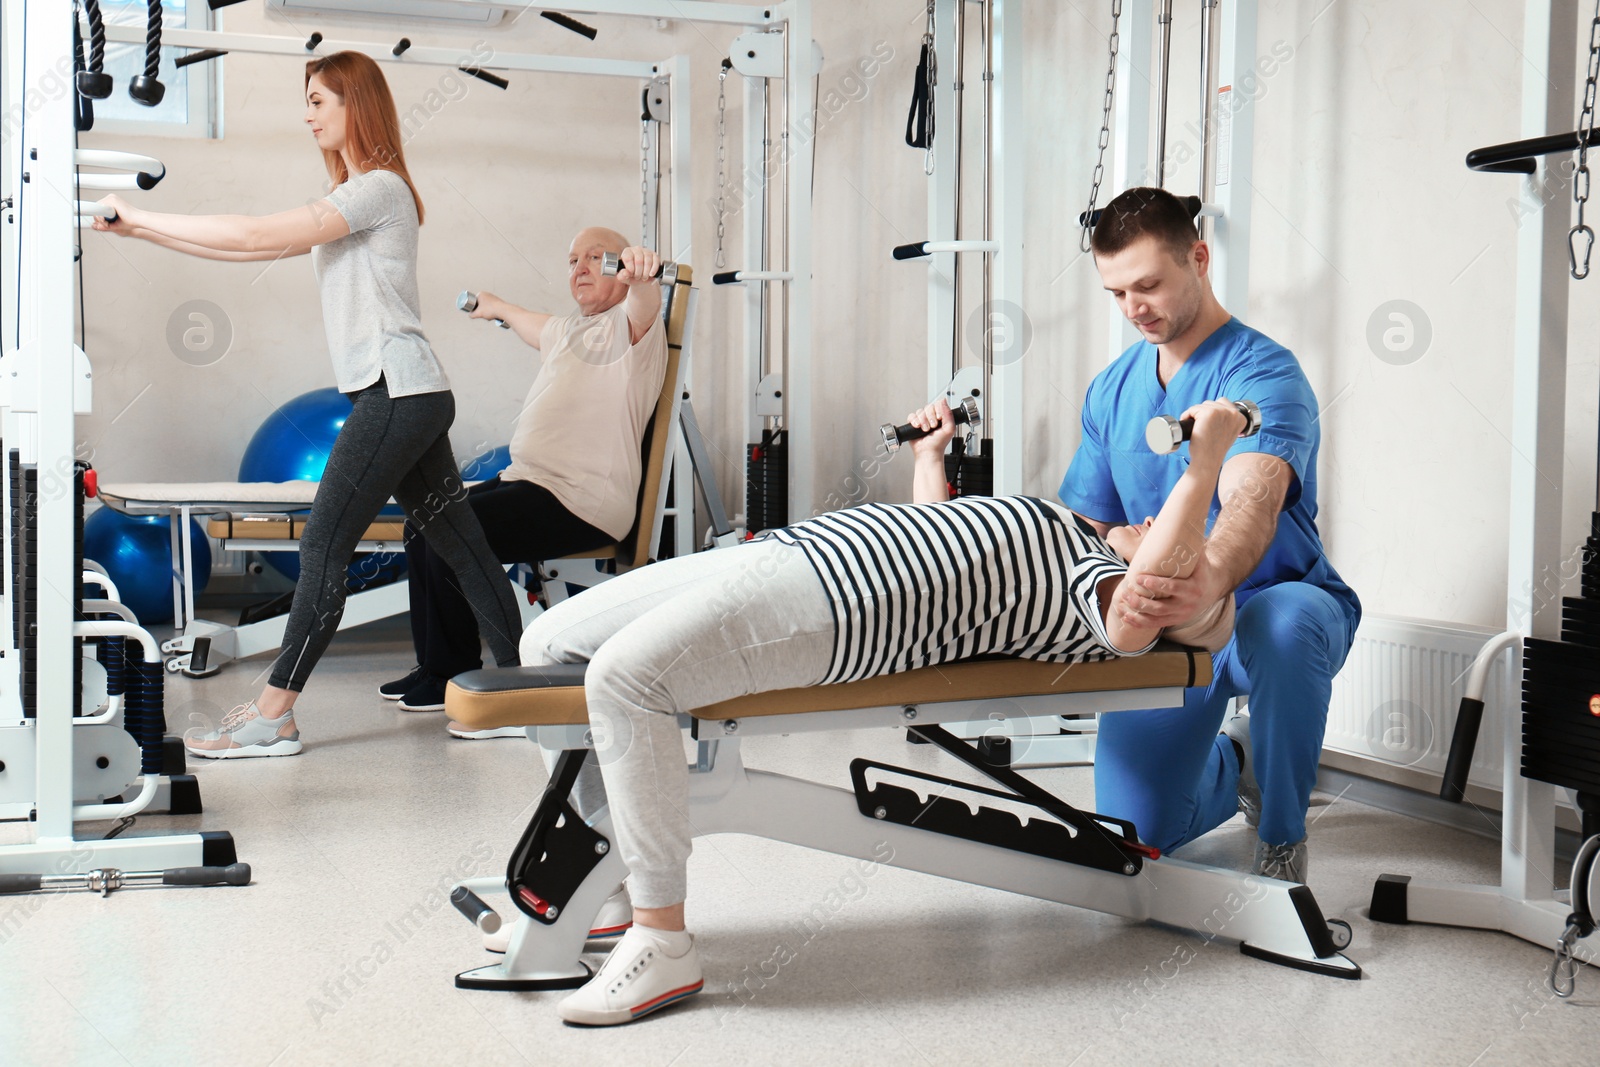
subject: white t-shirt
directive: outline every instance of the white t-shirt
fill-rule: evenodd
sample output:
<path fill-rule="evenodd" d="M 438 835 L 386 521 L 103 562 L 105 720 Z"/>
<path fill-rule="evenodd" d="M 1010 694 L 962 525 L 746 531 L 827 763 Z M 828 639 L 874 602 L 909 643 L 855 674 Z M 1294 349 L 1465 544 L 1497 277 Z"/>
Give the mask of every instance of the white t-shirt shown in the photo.
<path fill-rule="evenodd" d="M 391 398 L 447 390 L 450 385 L 422 330 L 417 278 L 418 222 L 415 200 L 404 179 L 394 172 L 379 169 L 352 176 L 326 197 L 350 225 L 350 235 L 312 248 L 312 260 L 319 286 L 328 343 L 339 391 L 348 393 L 370 386 L 383 376 Z"/>
<path fill-rule="evenodd" d="M 659 316 L 636 345 L 630 341 L 630 326 L 623 302 L 600 314 L 551 317 L 541 335 L 542 366 L 528 393 L 510 440 L 511 462 L 501 476 L 502 480 L 526 480 L 544 487 L 577 517 L 617 539 L 626 536 L 634 522 L 642 467 L 642 436 L 662 390 L 667 354 L 665 327 Z"/>

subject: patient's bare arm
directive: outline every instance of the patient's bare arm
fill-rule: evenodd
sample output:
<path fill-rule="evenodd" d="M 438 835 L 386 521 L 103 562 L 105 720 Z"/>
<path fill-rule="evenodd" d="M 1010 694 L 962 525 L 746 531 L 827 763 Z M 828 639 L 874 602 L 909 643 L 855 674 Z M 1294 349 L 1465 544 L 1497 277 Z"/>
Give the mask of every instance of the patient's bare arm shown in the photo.
<path fill-rule="evenodd" d="M 1194 571 L 1205 548 L 1205 527 L 1226 453 L 1245 426 L 1245 419 L 1235 405 L 1223 398 L 1190 408 L 1183 416 L 1195 418 L 1190 445 L 1190 464 L 1152 522 L 1147 525 L 1129 564 L 1129 571 L 1186 579 Z M 1160 624 L 1142 625 L 1138 615 L 1128 619 L 1120 613 L 1106 610 L 1121 578 L 1102 582 L 1099 601 L 1106 618 L 1107 633 L 1115 650 L 1132 652 L 1144 647 L 1162 631 Z M 1168 632 L 1175 640 L 1182 639 L 1176 631 L 1194 628 L 1189 643 L 1198 637 L 1213 639 L 1221 625 L 1231 629 L 1232 597 L 1228 595 L 1225 622 L 1216 608 Z"/>

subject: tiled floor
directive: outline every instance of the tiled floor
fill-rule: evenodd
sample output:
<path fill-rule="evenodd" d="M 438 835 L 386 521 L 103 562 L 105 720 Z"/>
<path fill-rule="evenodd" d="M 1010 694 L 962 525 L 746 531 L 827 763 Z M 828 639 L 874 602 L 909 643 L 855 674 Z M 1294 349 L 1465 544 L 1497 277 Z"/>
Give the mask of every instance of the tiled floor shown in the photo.
<path fill-rule="evenodd" d="M 1600 1063 L 1600 973 L 1585 971 L 1572 1001 L 1557 1001 L 1544 985 L 1551 953 L 1505 935 L 1442 928 L 1378 926 L 1364 916 L 1373 877 L 1385 871 L 1477 883 L 1496 877 L 1498 844 L 1321 795 L 1316 800 L 1311 884 L 1325 913 L 1350 921 L 1365 980 L 1345 983 L 1243 958 L 1232 944 L 889 868 L 861 884 L 847 880 L 852 860 L 734 835 L 700 840 L 692 859 L 689 916 L 707 967 L 707 992 L 681 1008 L 612 1032 L 565 1029 L 552 1013 L 558 995 L 456 991 L 453 974 L 488 961 L 471 929 L 435 892 L 463 871 L 501 870 L 545 775 L 525 741 L 459 742 L 444 735 L 441 714 L 404 714 L 376 696 L 374 687 L 411 665 L 404 627 L 386 622 L 340 637 L 302 699 L 303 756 L 196 766 L 207 810 L 200 818 L 143 818 L 132 834 L 188 827 L 231 830 L 256 879 L 246 888 L 124 890 L 105 899 L 82 893 L 0 899 L 0 1064 L 319 1064 L 776 1063 L 1307 1064 L 1590 1065 Z M 748 763 L 844 784 L 849 757 L 863 755 L 923 768 L 941 758 L 886 731 L 746 740 Z M 174 730 L 253 691 L 265 658 L 200 681 L 170 680 L 167 713 Z M 758 981 L 779 932 L 842 884 L 849 903 L 773 977 Z M 1252 837 L 1238 820 L 1183 851 L 1192 860 L 1243 866 Z M 1090 771 L 1066 769 L 1030 772 L 1073 803 L 1089 803 Z M 395 923 L 419 903 L 429 918 L 415 926 Z M 21 827 L 0 824 L 0 842 L 20 839 Z"/>

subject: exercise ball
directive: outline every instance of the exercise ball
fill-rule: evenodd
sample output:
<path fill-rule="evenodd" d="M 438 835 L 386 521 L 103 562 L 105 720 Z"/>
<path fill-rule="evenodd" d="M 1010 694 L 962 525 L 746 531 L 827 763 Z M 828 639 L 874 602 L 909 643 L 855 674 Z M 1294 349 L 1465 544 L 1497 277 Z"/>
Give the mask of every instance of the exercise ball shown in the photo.
<path fill-rule="evenodd" d="M 478 454 L 461 465 L 461 474 L 464 479 L 471 482 L 486 481 L 497 476 L 509 466 L 511 459 L 508 445 L 502 445 Z"/>
<path fill-rule="evenodd" d="M 178 570 L 172 551 L 169 516 L 128 516 L 108 507 L 99 507 L 84 522 L 84 557 L 101 564 L 117 587 L 122 603 L 132 610 L 143 625 L 173 621 L 173 579 Z M 193 519 L 190 524 L 196 596 L 201 592 L 209 580 L 211 565 L 209 541 Z M 104 595 L 92 590 L 90 596 Z"/>
<path fill-rule="evenodd" d="M 320 481 L 335 440 L 353 407 L 351 400 L 335 388 L 329 387 L 302 394 L 279 407 L 262 423 L 247 446 L 239 468 L 240 482 Z M 359 554 L 348 568 L 347 587 L 352 591 L 393 581 L 405 573 L 404 553 Z M 298 581 L 301 560 L 297 552 L 264 552 L 261 558 L 291 581 Z M 382 515 L 398 518 L 403 514 L 396 504 L 385 508 Z"/>

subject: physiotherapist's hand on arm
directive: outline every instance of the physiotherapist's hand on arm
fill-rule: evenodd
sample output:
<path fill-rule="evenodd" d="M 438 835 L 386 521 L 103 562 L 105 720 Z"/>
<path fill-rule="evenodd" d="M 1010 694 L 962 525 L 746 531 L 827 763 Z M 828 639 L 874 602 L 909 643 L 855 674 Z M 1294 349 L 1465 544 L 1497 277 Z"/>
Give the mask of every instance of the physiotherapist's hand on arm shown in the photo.
<path fill-rule="evenodd" d="M 942 502 L 949 500 L 949 490 L 944 465 L 944 453 L 956 430 L 953 414 L 946 400 L 941 397 L 937 401 L 909 414 L 907 421 L 912 426 L 927 431 L 927 435 L 911 442 L 914 463 L 913 498 L 914 503 Z"/>
<path fill-rule="evenodd" d="M 266 216 L 166 214 L 139 209 L 112 193 L 100 202 L 116 211 L 119 220 L 113 224 L 97 218 L 94 229 L 145 237 L 156 243 L 185 250 L 179 246 L 236 254 L 228 258 L 271 259 L 304 253 L 312 247 L 347 236 L 351 231 L 343 215 L 325 198 L 303 207 Z"/>
<path fill-rule="evenodd" d="M 1118 589 L 1111 608 L 1127 617 L 1138 616 L 1144 625 L 1176 626 L 1188 621 L 1240 586 L 1261 562 L 1272 542 L 1293 473 L 1282 459 L 1262 453 L 1243 453 L 1224 463 L 1217 487 L 1222 507 L 1193 573 L 1182 579 L 1132 572 Z"/>
<path fill-rule="evenodd" d="M 661 314 L 662 298 L 659 281 L 655 276 L 661 268 L 662 259 L 654 250 L 631 245 L 620 253 L 617 279 L 630 288 L 624 302 L 630 327 L 630 343 L 637 344 L 649 330 Z"/>

